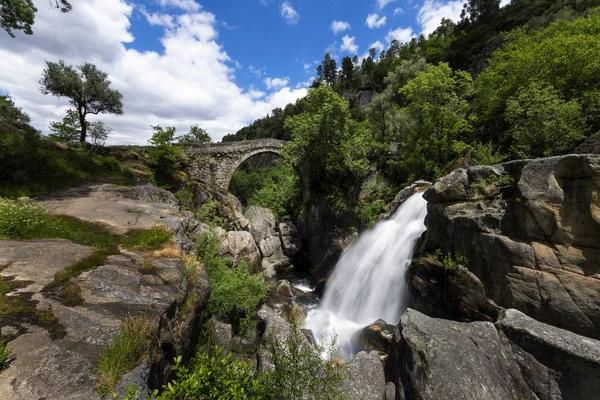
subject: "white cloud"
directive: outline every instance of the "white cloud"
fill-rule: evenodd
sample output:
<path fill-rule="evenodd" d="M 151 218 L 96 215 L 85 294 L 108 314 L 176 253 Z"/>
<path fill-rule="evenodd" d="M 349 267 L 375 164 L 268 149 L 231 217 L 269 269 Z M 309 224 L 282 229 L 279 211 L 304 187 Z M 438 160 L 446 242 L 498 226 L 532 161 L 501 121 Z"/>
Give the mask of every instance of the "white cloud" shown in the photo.
<path fill-rule="evenodd" d="M 286 77 L 282 78 L 267 78 L 263 81 L 269 90 L 280 90 L 288 86 L 289 82 L 289 77 Z"/>
<path fill-rule="evenodd" d="M 393 16 L 396 17 L 398 15 L 400 15 L 404 13 L 404 9 L 400 7 L 398 7 L 394 9 Z"/>
<path fill-rule="evenodd" d="M 331 29 L 334 34 L 337 34 L 346 30 L 350 30 L 350 25 L 348 22 L 344 21 L 340 21 L 334 20 L 331 25 Z"/>
<path fill-rule="evenodd" d="M 381 17 L 377 14 L 369 14 L 366 20 L 366 25 L 371 29 L 379 28 L 380 27 L 386 24 L 387 18 L 388 17 L 382 16 Z"/>
<path fill-rule="evenodd" d="M 380 41 L 376 41 L 376 42 L 370 44 L 369 46 L 369 50 L 373 48 L 376 49 L 377 53 L 378 54 L 385 49 L 385 45 L 381 42 Z"/>
<path fill-rule="evenodd" d="M 300 16 L 299 14 L 288 1 L 285 1 L 281 6 L 280 10 L 281 14 L 284 19 L 288 24 L 293 25 L 297 24 L 299 22 Z"/>
<path fill-rule="evenodd" d="M 265 68 L 259 68 L 255 67 L 252 65 L 251 64 L 248 68 L 248 69 L 250 72 L 250 73 L 259 78 L 262 78 L 264 75 L 265 77 Z"/>
<path fill-rule="evenodd" d="M 401 43 L 405 43 L 410 41 L 415 35 L 411 27 L 403 29 L 404 28 L 398 28 L 394 30 L 390 30 L 387 35 L 386 38 L 387 41 L 390 42 L 393 40 L 397 40 Z"/>
<path fill-rule="evenodd" d="M 342 39 L 342 44 L 340 49 L 343 53 L 345 51 L 352 54 L 356 54 L 358 51 L 358 45 L 355 44 L 355 37 L 351 37 L 347 35 L 345 35 Z"/>
<path fill-rule="evenodd" d="M 460 17 L 463 7 L 464 0 L 455 0 L 447 2 L 443 2 L 438 0 L 426 0 L 422 7 L 420 9 L 417 15 L 417 20 L 421 27 L 423 34 L 428 35 L 438 28 L 441 22 L 442 18 L 450 19 L 456 22 L 456 21 L 460 20 Z"/>
<path fill-rule="evenodd" d="M 203 11 L 174 16 L 170 27 L 165 25 L 165 33 L 158 39 L 164 48 L 160 51 L 140 51 L 124 46 L 135 40 L 129 31 L 133 8 L 126 0 L 79 0 L 73 11 L 67 14 L 57 13 L 47 6 L 47 0 L 33 0 L 38 10 L 34 28 L 35 34 L 30 37 L 19 32 L 14 40 L 7 35 L 0 35 L 0 87 L 11 95 L 18 106 L 32 117 L 34 127 L 48 133 L 48 122 L 62 119 L 69 100 L 40 94 L 38 81 L 45 66 L 45 60 L 54 61 L 61 59 L 72 66 L 90 62 L 109 74 L 112 86 L 123 94 L 124 116 L 105 115 L 91 116 L 90 121 L 102 120 L 115 130 L 109 140 L 111 144 L 144 144 L 151 134 L 150 125 L 175 126 L 180 132 L 186 132 L 190 125 L 198 124 L 208 130 L 214 140 L 220 140 L 226 133 L 233 133 L 254 120 L 267 114 L 275 107 L 282 107 L 307 93 L 306 89 L 280 88 L 268 95 L 254 89 L 245 90 L 236 85 L 234 63 L 217 40 L 219 24 L 213 14 Z M 169 20 L 161 16 L 156 22 Z"/>
<path fill-rule="evenodd" d="M 396 0 L 377 0 L 377 7 L 381 10 L 387 6 L 389 4 L 395 1 Z"/>
<path fill-rule="evenodd" d="M 201 7 L 196 1 L 192 0 L 159 0 L 159 4 L 164 7 L 172 7 L 179 8 L 185 11 L 190 12 L 195 12 L 200 11 Z"/>
<path fill-rule="evenodd" d="M 310 87 L 315 79 L 317 79 L 313 76 L 311 76 L 307 81 L 298 83 L 296 86 L 296 89 L 306 89 Z"/>
<path fill-rule="evenodd" d="M 174 19 L 171 15 L 167 14 L 157 13 L 156 12 L 151 14 L 146 11 L 144 7 L 140 7 L 140 10 L 150 25 L 159 26 L 164 26 L 172 29 L 175 25 Z"/>
<path fill-rule="evenodd" d="M 510 4 L 512 0 L 501 0 L 500 5 L 501 8 L 506 6 Z"/>

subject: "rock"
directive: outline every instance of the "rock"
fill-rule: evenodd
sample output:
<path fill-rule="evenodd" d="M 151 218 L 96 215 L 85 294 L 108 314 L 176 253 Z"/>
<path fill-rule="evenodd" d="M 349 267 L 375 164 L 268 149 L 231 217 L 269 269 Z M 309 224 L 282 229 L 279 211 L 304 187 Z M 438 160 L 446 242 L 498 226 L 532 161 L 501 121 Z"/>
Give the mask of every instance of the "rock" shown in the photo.
<path fill-rule="evenodd" d="M 260 265 L 260 254 L 252 236 L 249 232 L 241 231 L 231 231 L 226 233 L 225 237 L 221 240 L 219 255 L 223 257 L 227 257 L 231 259 L 233 265 L 237 265 L 243 260 L 247 262 L 251 271 L 257 272 Z"/>
<path fill-rule="evenodd" d="M 327 284 L 328 278 L 322 278 L 318 280 L 315 286 L 315 294 L 320 297 L 324 296 L 323 295 Z"/>
<path fill-rule="evenodd" d="M 538 396 L 550 398 L 554 395 L 561 394 L 559 398 L 588 400 L 597 399 L 600 392 L 600 341 L 583 337 L 568 331 L 550 326 L 539 322 L 514 309 L 508 309 L 496 325 L 497 325 L 512 343 L 515 350 L 521 350 L 532 356 L 537 362 L 542 364 L 556 373 L 547 374 L 543 379 L 530 379 L 529 386 L 537 388 Z M 535 377 L 535 364 L 525 358 L 519 362 L 526 380 L 530 377 Z"/>
<path fill-rule="evenodd" d="M 250 223 L 250 232 L 252 236 L 257 244 L 268 238 L 277 236 L 275 229 L 275 217 L 272 211 L 265 208 L 254 206 L 250 206 L 244 215 Z"/>
<path fill-rule="evenodd" d="M 393 382 L 389 382 L 386 384 L 385 395 L 385 400 L 396 400 L 396 387 L 394 383 Z"/>
<path fill-rule="evenodd" d="M 276 293 L 283 297 L 292 298 L 294 295 L 291 287 L 289 282 L 285 280 L 280 280 L 276 289 Z"/>
<path fill-rule="evenodd" d="M 145 202 L 154 203 L 163 203 L 177 205 L 178 201 L 174 195 L 170 192 L 164 189 L 159 188 L 154 186 L 150 184 L 143 184 L 134 186 L 128 191 L 123 192 L 124 197 L 136 200 L 140 200 Z"/>
<path fill-rule="evenodd" d="M 289 257 L 293 257 L 297 255 L 300 251 L 302 247 L 302 242 L 297 230 L 294 224 L 290 221 L 285 221 L 279 224 L 280 237 L 284 254 Z"/>
<path fill-rule="evenodd" d="M 212 319 L 208 321 L 209 331 L 214 343 L 211 343 L 222 349 L 226 353 L 230 353 L 232 346 L 232 341 L 233 337 L 231 324 L 226 323 L 219 321 L 213 317 Z"/>
<path fill-rule="evenodd" d="M 514 161 L 495 166 L 481 166 L 457 170 L 435 182 L 425 193 L 428 204 L 426 252 L 441 251 L 465 256 L 468 275 L 446 274 L 453 282 L 434 283 L 438 278 L 428 281 L 423 277 L 441 275 L 431 272 L 431 265 L 421 264 L 418 268 L 430 269 L 412 271 L 409 283 L 416 307 L 425 311 L 424 304 L 430 303 L 429 310 L 446 308 L 448 318 L 465 319 L 481 318 L 495 320 L 498 308 L 515 308 L 538 320 L 594 338 L 600 338 L 600 308 L 597 304 L 600 293 L 600 198 L 597 193 L 600 179 L 600 155 L 567 155 L 535 160 Z M 440 292 L 432 298 L 419 297 L 426 293 L 435 293 L 441 286 L 445 292 Z M 442 302 L 437 301 L 442 294 L 446 297 Z"/>
<path fill-rule="evenodd" d="M 375 351 L 381 354 L 388 355 L 392 341 L 393 333 L 395 327 L 386 323 L 385 321 L 380 319 L 356 333 L 351 337 L 353 348 L 359 351 Z"/>
<path fill-rule="evenodd" d="M 393 347 L 386 365 L 388 380 L 392 382 L 400 382 L 398 388 L 403 387 L 405 397 L 409 399 L 470 399 L 477 400 L 510 399 L 532 399 L 537 398 L 521 375 L 515 358 L 506 339 L 498 332 L 493 324 L 488 322 L 476 322 L 468 324 L 431 318 L 414 310 L 408 309 L 402 318 L 394 337 Z"/>
<path fill-rule="evenodd" d="M 419 180 L 401 190 L 395 197 L 393 201 L 385 206 L 384 211 L 382 218 L 389 219 L 406 200 L 416 193 L 423 191 L 432 185 L 430 181 Z"/>
<path fill-rule="evenodd" d="M 384 398 L 386 390 L 386 382 L 383 367 L 376 351 L 370 352 L 372 353 L 359 352 L 347 366 L 348 379 L 343 383 L 343 390 L 348 400 L 380 400 Z"/>
<path fill-rule="evenodd" d="M 463 399 L 537 399 L 544 400 L 575 399 L 594 400 L 600 392 L 600 342 L 537 321 L 514 309 L 507 310 L 501 320 L 495 324 L 484 322 L 463 323 L 432 318 L 408 308 L 394 334 L 392 350 L 386 364 L 386 378 L 397 385 L 397 398 L 420 399 L 458 398 Z"/>
<path fill-rule="evenodd" d="M 19 331 L 19 329 L 13 326 L 9 325 L 5 326 L 0 329 L 0 335 L 4 337 L 10 337 L 18 335 Z"/>
<path fill-rule="evenodd" d="M 139 398 L 146 398 L 152 393 L 148 385 L 150 368 L 150 362 L 146 359 L 143 363 L 132 370 L 125 373 L 114 388 L 113 392 L 118 394 L 118 398 L 126 398 L 128 394 L 127 387 L 133 388 L 138 387 L 136 392 Z"/>

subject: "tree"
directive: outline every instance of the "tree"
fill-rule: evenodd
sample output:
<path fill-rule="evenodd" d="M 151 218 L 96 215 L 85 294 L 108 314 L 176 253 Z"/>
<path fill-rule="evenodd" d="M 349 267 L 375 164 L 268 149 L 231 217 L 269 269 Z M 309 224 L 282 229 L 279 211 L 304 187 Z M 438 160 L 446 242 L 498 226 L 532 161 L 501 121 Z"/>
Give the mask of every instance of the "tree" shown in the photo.
<path fill-rule="evenodd" d="M 0 117 L 6 119 L 9 123 L 22 124 L 26 124 L 32 121 L 30 117 L 18 107 L 16 107 L 13 101 L 9 95 L 4 95 L 0 94 Z"/>
<path fill-rule="evenodd" d="M 335 60 L 331 56 L 329 53 L 326 53 L 324 59 L 321 63 L 317 68 L 317 73 L 320 80 L 332 85 L 335 83 L 337 76 L 337 64 Z"/>
<path fill-rule="evenodd" d="M 72 110 L 67 110 L 66 115 L 61 122 L 51 122 L 49 128 L 52 133 L 48 136 L 52 139 L 59 142 L 64 142 L 66 143 L 80 139 L 81 133 L 81 127 L 78 115 L 76 111 Z"/>
<path fill-rule="evenodd" d="M 111 113 L 118 115 L 123 115 L 122 93 L 109 87 L 111 83 L 108 79 L 108 74 L 98 70 L 94 64 L 86 63 L 76 68 L 66 65 L 61 59 L 58 63 L 46 62 L 47 66 L 40 81 L 42 94 L 51 94 L 59 98 L 66 97 L 70 99 L 70 103 L 75 107 L 79 118 L 81 129 L 80 142 L 84 143 L 87 136 L 86 115 L 91 114 Z"/>
<path fill-rule="evenodd" d="M 89 135 L 91 140 L 91 144 L 95 146 L 104 146 L 105 142 L 112 131 L 113 130 L 102 121 L 97 121 L 89 124 Z"/>
<path fill-rule="evenodd" d="M 508 100 L 506 113 L 506 117 L 509 124 L 509 131 L 513 139 L 512 150 L 514 155 L 520 158 L 546 157 L 563 154 L 574 148 L 580 141 L 584 139 L 585 123 L 580 106 L 577 101 L 573 100 L 567 102 L 560 98 L 558 92 L 553 88 L 534 81 L 527 88 Z"/>
<path fill-rule="evenodd" d="M 345 84 L 346 88 L 350 88 L 354 79 L 354 65 L 352 59 L 347 56 L 343 58 L 342 62 L 342 66 L 341 77 L 343 80 Z"/>
<path fill-rule="evenodd" d="M 152 160 L 149 164 L 151 172 L 151 181 L 156 185 L 162 188 L 173 190 L 180 188 L 182 184 L 180 173 L 182 169 L 182 164 L 185 160 L 185 156 L 180 145 L 177 144 L 175 135 L 176 131 L 175 127 L 162 128 L 161 126 L 151 126 L 154 132 L 148 143 L 152 146 L 147 150 L 150 155 Z"/>
<path fill-rule="evenodd" d="M 11 37 L 15 37 L 13 30 L 22 30 L 25 34 L 29 35 L 33 34 L 32 27 L 37 9 L 34 5 L 32 0 L 0 0 L 0 27 L 6 31 Z M 50 5 L 64 13 L 71 11 L 72 5 L 66 0 L 50 0 Z"/>
<path fill-rule="evenodd" d="M 184 145 L 197 144 L 205 144 L 211 142 L 211 137 L 205 129 L 201 128 L 197 125 L 195 125 L 190 127 L 190 131 L 186 134 L 176 138 L 178 144 Z"/>
<path fill-rule="evenodd" d="M 315 189 L 326 193 L 350 186 L 367 173 L 368 169 L 368 162 L 367 155 L 370 143 L 370 136 L 366 126 L 353 120 L 350 115 L 347 102 L 342 98 L 329 86 L 323 86 L 310 90 L 306 100 L 306 112 L 287 119 L 285 126 L 291 133 L 292 140 L 285 144 L 283 151 L 284 158 L 301 169 L 305 173 L 310 185 Z"/>
<path fill-rule="evenodd" d="M 469 0 L 464 6 L 461 15 L 461 19 L 464 21 L 469 21 L 472 23 L 478 22 L 486 24 L 492 21 L 500 9 L 500 0 Z"/>

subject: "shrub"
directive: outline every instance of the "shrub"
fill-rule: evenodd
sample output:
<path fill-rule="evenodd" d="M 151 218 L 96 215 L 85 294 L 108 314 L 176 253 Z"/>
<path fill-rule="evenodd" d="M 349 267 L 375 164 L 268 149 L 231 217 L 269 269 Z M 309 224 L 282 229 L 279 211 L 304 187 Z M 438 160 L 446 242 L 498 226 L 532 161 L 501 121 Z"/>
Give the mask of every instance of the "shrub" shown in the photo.
<path fill-rule="evenodd" d="M 446 270 L 450 271 L 455 270 L 461 265 L 465 265 L 467 261 L 465 257 L 458 254 L 454 254 L 449 252 L 445 254 L 439 248 L 435 253 L 435 257 L 441 262 Z"/>
<path fill-rule="evenodd" d="M 474 158 L 477 165 L 495 165 L 500 163 L 505 160 L 507 156 L 499 152 L 495 146 L 491 142 L 485 144 L 477 142 L 472 150 L 472 154 Z"/>
<path fill-rule="evenodd" d="M 98 367 L 98 380 L 97 387 L 100 394 L 104 396 L 112 390 L 123 374 L 132 369 L 146 356 L 149 346 L 152 333 L 152 326 L 146 317 L 134 317 L 126 319 L 122 324 L 120 333 L 107 346 L 104 352 L 100 355 Z"/>
<path fill-rule="evenodd" d="M 361 219 L 364 225 L 368 228 L 372 227 L 377 221 L 379 216 L 384 210 L 384 203 L 382 200 L 378 200 L 366 205 L 362 208 L 361 213 Z"/>
<path fill-rule="evenodd" d="M 213 286 L 208 306 L 208 310 L 212 315 L 228 317 L 233 322 L 237 323 L 241 314 L 247 312 L 254 312 L 266 298 L 269 292 L 268 286 L 262 274 L 252 275 L 249 271 L 247 264 L 242 262 L 237 267 L 229 268 L 228 260 L 221 258 L 218 253 L 219 249 L 219 241 L 216 235 L 206 232 L 197 243 L 198 255 L 208 274 Z"/>
<path fill-rule="evenodd" d="M 17 201 L 0 198 L 0 239 L 17 238 L 26 238 L 30 237 L 47 225 L 48 219 L 46 212 L 40 207 L 30 202 Z"/>
<path fill-rule="evenodd" d="M 211 200 L 204 203 L 195 211 L 195 216 L 198 221 L 203 222 L 207 224 L 212 227 L 220 226 L 223 225 L 223 219 L 220 214 L 219 204 L 216 200 Z"/>
<path fill-rule="evenodd" d="M 174 368 L 175 378 L 160 395 L 155 391 L 153 398 L 159 400 L 178 400 L 193 399 L 216 400 L 225 399 L 232 400 L 255 399 L 264 399 L 260 382 L 257 378 L 257 373 L 251 370 L 247 363 L 233 360 L 230 355 L 222 357 L 199 353 L 186 367 L 181 364 L 181 357 L 176 358 Z"/>

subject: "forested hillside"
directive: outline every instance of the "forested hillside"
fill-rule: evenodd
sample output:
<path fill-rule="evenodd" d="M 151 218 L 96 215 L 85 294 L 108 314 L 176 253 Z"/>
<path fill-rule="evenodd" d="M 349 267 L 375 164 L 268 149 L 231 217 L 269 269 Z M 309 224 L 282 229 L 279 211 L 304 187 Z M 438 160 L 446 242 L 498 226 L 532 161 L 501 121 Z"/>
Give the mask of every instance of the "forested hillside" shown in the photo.
<path fill-rule="evenodd" d="M 327 53 L 317 69 L 317 77 L 308 97 L 288 106 L 223 139 L 229 141 L 272 137 L 291 141 L 286 154 L 291 161 L 305 166 L 313 193 L 320 192 L 338 198 L 356 198 L 356 187 L 374 168 L 390 186 L 400 187 L 418 179 L 432 180 L 463 164 L 493 164 L 512 159 L 542 157 L 569 153 L 600 130 L 600 14 L 599 0 L 515 0 L 501 9 L 499 0 L 470 0 L 465 6 L 461 21 L 455 23 L 447 19 L 428 37 L 421 36 L 403 44 L 393 41 L 388 49 L 378 54 L 372 48 L 368 57 L 360 61 L 358 56 L 342 58 L 340 64 Z M 343 99 L 361 90 L 373 90 L 379 93 L 365 110 L 354 108 Z M 360 197 L 365 198 L 364 186 Z"/>

